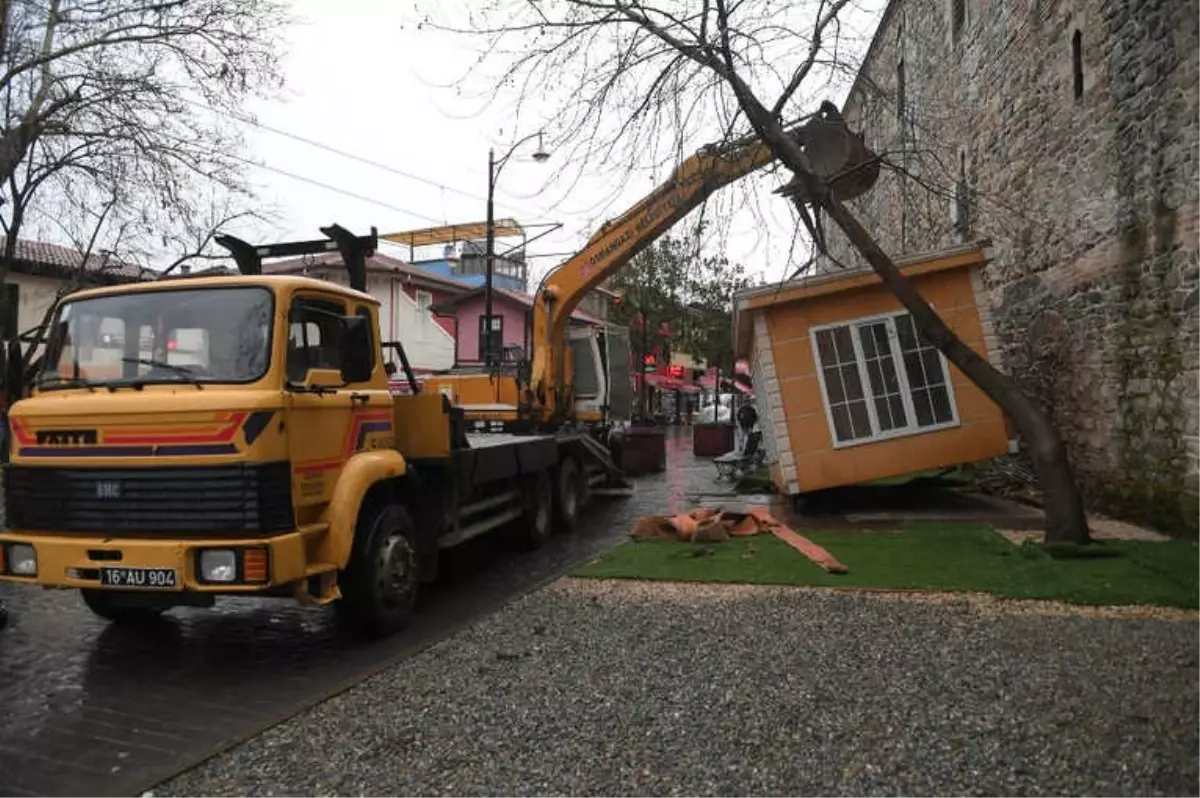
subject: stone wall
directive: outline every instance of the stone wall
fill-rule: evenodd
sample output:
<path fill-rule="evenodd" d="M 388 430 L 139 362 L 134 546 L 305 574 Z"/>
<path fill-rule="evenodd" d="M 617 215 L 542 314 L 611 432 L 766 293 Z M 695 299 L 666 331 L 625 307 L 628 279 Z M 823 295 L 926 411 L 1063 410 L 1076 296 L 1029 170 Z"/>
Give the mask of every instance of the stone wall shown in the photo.
<path fill-rule="evenodd" d="M 889 164 L 873 191 L 851 207 L 891 254 L 931 250 L 966 239 L 991 238 L 996 256 L 982 275 L 1005 365 L 1018 381 L 1047 407 L 1067 438 L 1076 470 L 1091 506 L 1168 529 L 1195 530 L 1200 379 L 1197 313 L 1198 263 L 1198 4 L 1197 0 L 893 0 L 845 108 L 846 119 Z M 840 264 L 862 264 L 837 233 L 830 250 Z"/>

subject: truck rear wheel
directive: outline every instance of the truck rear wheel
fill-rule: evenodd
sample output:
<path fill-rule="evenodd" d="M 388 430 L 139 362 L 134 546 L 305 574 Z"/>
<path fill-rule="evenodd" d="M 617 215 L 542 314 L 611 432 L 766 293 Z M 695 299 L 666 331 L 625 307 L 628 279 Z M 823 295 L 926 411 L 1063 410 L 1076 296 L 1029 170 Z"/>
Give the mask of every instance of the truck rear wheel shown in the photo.
<path fill-rule="evenodd" d="M 514 530 L 514 541 L 521 549 L 532 550 L 542 547 L 549 539 L 553 528 L 554 496 L 552 484 L 548 474 L 543 470 L 523 478 L 522 490 L 525 513 Z"/>
<path fill-rule="evenodd" d="M 381 504 L 360 516 L 350 561 L 338 580 L 342 595 L 336 606 L 341 616 L 360 631 L 372 637 L 382 637 L 398 631 L 406 625 L 414 612 L 419 580 L 418 562 L 414 545 L 414 529 L 412 520 L 406 509 L 396 504 Z"/>
<path fill-rule="evenodd" d="M 150 623 L 159 619 L 165 607 L 139 601 L 137 596 L 117 591 L 111 591 L 83 588 L 80 592 L 84 602 L 95 615 L 108 621 L 119 624 L 135 624 Z"/>
<path fill-rule="evenodd" d="M 557 473 L 555 503 L 556 526 L 560 532 L 572 532 L 577 525 L 582 507 L 584 492 L 584 475 L 577 459 L 573 457 L 567 457 L 561 462 Z"/>

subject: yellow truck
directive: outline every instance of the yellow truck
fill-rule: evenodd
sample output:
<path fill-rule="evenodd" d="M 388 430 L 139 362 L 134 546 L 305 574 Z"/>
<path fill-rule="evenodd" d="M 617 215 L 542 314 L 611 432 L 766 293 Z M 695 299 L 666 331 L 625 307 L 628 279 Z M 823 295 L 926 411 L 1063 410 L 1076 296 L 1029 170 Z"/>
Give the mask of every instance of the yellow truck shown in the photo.
<path fill-rule="evenodd" d="M 59 301 L 35 384 L 9 411 L 10 461 L 4 472 L 6 527 L 0 534 L 0 581 L 79 591 L 94 613 L 116 622 L 145 620 L 178 605 L 210 606 L 218 595 L 282 596 L 319 604 L 334 603 L 345 618 L 371 634 L 387 634 L 403 626 L 412 612 L 419 584 L 435 577 L 439 551 L 499 528 L 521 547 L 540 547 L 554 529 L 574 527 L 589 492 L 584 467 L 601 455 L 586 433 L 567 429 L 548 434 L 474 436 L 466 430 L 463 412 L 438 391 L 392 396 L 379 333 L 379 301 L 366 293 L 364 260 L 376 248 L 377 235 L 355 236 L 337 225 L 322 229 L 327 239 L 256 247 L 225 237 L 239 264 L 240 276 L 177 279 L 81 291 Z M 261 258 L 288 256 L 339 249 L 350 274 L 349 286 L 303 277 L 262 275 Z M 19 350 L 10 346 L 9 362 L 20 362 Z"/>

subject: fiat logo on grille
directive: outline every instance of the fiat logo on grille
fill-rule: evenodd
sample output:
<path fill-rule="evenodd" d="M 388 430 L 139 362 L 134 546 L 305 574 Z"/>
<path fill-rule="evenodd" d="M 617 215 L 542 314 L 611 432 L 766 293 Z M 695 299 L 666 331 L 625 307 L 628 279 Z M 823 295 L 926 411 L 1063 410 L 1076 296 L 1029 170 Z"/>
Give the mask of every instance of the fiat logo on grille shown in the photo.
<path fill-rule="evenodd" d="M 115 480 L 100 480 L 95 483 L 95 496 L 99 499 L 119 499 L 122 495 L 122 486 L 120 482 Z"/>

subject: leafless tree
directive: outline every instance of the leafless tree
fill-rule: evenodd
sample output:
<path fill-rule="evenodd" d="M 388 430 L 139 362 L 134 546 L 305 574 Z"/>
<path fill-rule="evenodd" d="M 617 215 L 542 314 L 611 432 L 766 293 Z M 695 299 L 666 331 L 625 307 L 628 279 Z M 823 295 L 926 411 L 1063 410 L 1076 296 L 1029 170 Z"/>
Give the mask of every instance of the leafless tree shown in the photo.
<path fill-rule="evenodd" d="M 492 92 L 516 92 L 518 108 L 546 111 L 551 127 L 576 140 L 575 161 L 594 168 L 599 163 L 645 164 L 647 153 L 662 157 L 664 147 L 679 152 L 697 136 L 754 134 L 771 148 L 777 162 L 792 171 L 796 212 L 812 234 L 821 215 L 833 221 L 910 314 L 918 331 L 1011 417 L 1025 441 L 1046 500 L 1046 538 L 1050 541 L 1087 541 L 1088 533 L 1083 503 L 1060 434 L 1042 410 L 1016 384 L 958 338 L 819 175 L 797 139 L 789 133 L 791 123 L 814 108 L 837 76 L 855 72 L 857 66 L 847 51 L 847 20 L 858 7 L 852 0 L 806 0 L 794 3 L 765 0 L 491 0 L 486 6 L 473 8 L 466 22 L 443 19 L 445 5 L 432 6 L 422 24 L 475 36 L 482 54 L 474 79 L 492 64 L 500 66 Z"/>
<path fill-rule="evenodd" d="M 23 226 L 34 219 L 60 227 L 64 216 L 72 220 L 74 231 L 100 231 L 96 243 L 124 261 L 148 262 L 165 250 L 180 254 L 208 248 L 212 222 L 243 217 L 254 204 L 242 161 L 236 156 L 242 142 L 228 117 L 249 97 L 267 95 L 280 85 L 278 33 L 287 19 L 281 0 L 0 0 L 0 195 L 2 223 L 8 241 L 0 265 L 0 283 L 4 279 Z M 6 313 L 0 293 L 0 317 Z"/>

